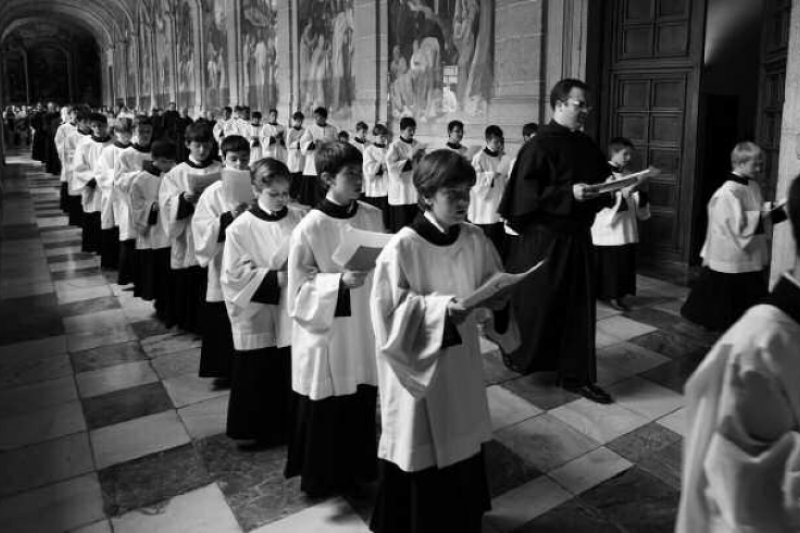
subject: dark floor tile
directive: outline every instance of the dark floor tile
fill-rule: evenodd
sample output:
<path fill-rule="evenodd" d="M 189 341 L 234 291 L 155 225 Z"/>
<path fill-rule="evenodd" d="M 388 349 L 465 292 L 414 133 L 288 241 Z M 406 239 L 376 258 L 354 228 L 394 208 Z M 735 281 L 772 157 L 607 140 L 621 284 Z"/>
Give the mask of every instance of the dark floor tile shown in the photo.
<path fill-rule="evenodd" d="M 132 341 L 119 344 L 110 345 L 73 353 L 71 355 L 72 362 L 76 373 L 85 372 L 131 362 L 142 361 L 149 360 L 137 341 Z"/>
<path fill-rule="evenodd" d="M 100 268 L 98 267 L 92 267 L 88 268 L 83 268 L 74 270 L 51 273 L 53 281 L 60 281 L 78 279 L 97 275 L 101 273 Z"/>
<path fill-rule="evenodd" d="M 300 481 L 298 477 L 287 480 L 283 475 L 286 453 L 286 447 L 255 451 L 245 451 L 239 448 L 235 442 L 223 435 L 218 435 L 196 443 L 209 473 L 218 483 L 242 528 L 247 531 L 297 512 L 318 502 L 308 498 L 300 491 Z"/>
<path fill-rule="evenodd" d="M 681 321 L 681 317 L 662 311 L 646 307 L 638 307 L 624 313 L 624 316 L 636 321 L 653 326 L 660 329 L 668 329 L 676 323 Z"/>
<path fill-rule="evenodd" d="M 681 487 L 682 465 L 682 457 L 683 443 L 680 441 L 671 444 L 644 457 L 637 464 L 637 466 L 670 486 L 676 490 L 680 491 Z"/>
<path fill-rule="evenodd" d="M 63 317 L 75 316 L 97 312 L 114 309 L 119 309 L 120 305 L 117 298 L 109 296 L 86 300 L 78 301 L 60 305 L 59 310 Z"/>
<path fill-rule="evenodd" d="M 508 368 L 503 361 L 502 356 L 498 350 L 496 350 L 482 355 L 483 360 L 484 380 L 487 385 L 492 385 L 504 382 L 516 378 L 520 377 L 520 374 Z"/>
<path fill-rule="evenodd" d="M 157 382 L 130 388 L 82 400 L 83 409 L 87 425 L 91 430 L 162 412 L 173 408 L 172 403 L 161 382 Z"/>
<path fill-rule="evenodd" d="M 722 333 L 710 331 L 698 325 L 692 323 L 685 319 L 681 319 L 669 328 L 670 331 L 689 339 L 694 342 L 705 347 L 706 349 L 710 349 L 719 338 Z"/>
<path fill-rule="evenodd" d="M 52 218 L 62 217 L 66 215 L 63 212 L 59 211 L 47 212 L 37 211 L 37 218 L 43 218 L 41 219 Z"/>
<path fill-rule="evenodd" d="M 173 330 L 168 328 L 159 320 L 152 319 L 131 323 L 130 325 L 136 335 L 139 339 L 143 339 L 157 335 L 169 333 Z"/>
<path fill-rule="evenodd" d="M 702 357 L 708 352 L 708 348 L 672 331 L 659 330 L 628 340 L 632 343 L 674 359 L 679 359 L 687 357 Z"/>
<path fill-rule="evenodd" d="M 31 198 L 31 193 L 24 191 L 11 191 L 9 192 L 5 192 L 3 195 L 4 200 L 18 200 L 27 199 Z"/>
<path fill-rule="evenodd" d="M 540 516 L 534 520 L 515 530 L 514 533 L 624 533 L 626 532 L 597 509 L 584 504 L 577 500 L 571 500 Z"/>
<path fill-rule="evenodd" d="M 8 225 L 0 227 L 0 237 L 4 240 L 12 240 L 33 239 L 39 237 L 39 229 L 37 224 L 19 224 L 17 225 Z"/>
<path fill-rule="evenodd" d="M 82 244 L 82 240 L 79 236 L 75 238 L 70 238 L 62 241 L 50 242 L 44 242 L 42 246 L 46 249 L 52 249 L 69 247 L 74 246 L 79 246 Z"/>
<path fill-rule="evenodd" d="M 680 435 L 654 422 L 639 428 L 632 432 L 618 438 L 607 444 L 608 448 L 632 462 L 637 463 L 647 456 L 664 449 L 669 446 L 682 440 Z"/>
<path fill-rule="evenodd" d="M 91 259 L 97 256 L 93 253 L 83 252 L 78 252 L 76 253 L 69 253 L 60 255 L 48 256 L 47 259 L 48 263 L 52 264 L 65 262 L 72 261 L 78 261 Z"/>
<path fill-rule="evenodd" d="M 52 293 L 18 298 L 11 300 L 0 301 L 0 345 L 64 334 L 64 328 L 58 308 L 56 295 Z"/>
<path fill-rule="evenodd" d="M 110 467 L 99 472 L 105 512 L 109 516 L 116 516 L 133 509 L 158 503 L 208 484 L 212 481 L 198 452 L 190 443 L 183 446 Z"/>
<path fill-rule="evenodd" d="M 536 406 L 542 409 L 549 410 L 560 406 L 579 398 L 577 395 L 567 392 L 556 384 L 556 377 L 554 373 L 537 373 L 502 382 L 502 386 Z"/>
<path fill-rule="evenodd" d="M 62 231 L 71 227 L 66 219 L 63 224 L 52 226 L 41 227 L 40 230 L 41 233 L 48 233 L 58 231 Z"/>
<path fill-rule="evenodd" d="M 656 478 L 638 468 L 632 468 L 588 491 L 579 496 L 580 502 L 596 509 L 622 527 L 624 531 L 632 533 L 673 533 L 679 498 L 679 492 Z"/>
<path fill-rule="evenodd" d="M 530 481 L 543 474 L 537 468 L 528 464 L 515 453 L 496 440 L 492 440 L 484 445 L 484 453 L 486 465 L 486 469 L 490 492 L 493 498 Z"/>
<path fill-rule="evenodd" d="M 674 360 L 642 373 L 642 376 L 674 391 L 683 394 L 685 383 L 697 367 L 701 360 L 690 358 L 682 358 Z"/>

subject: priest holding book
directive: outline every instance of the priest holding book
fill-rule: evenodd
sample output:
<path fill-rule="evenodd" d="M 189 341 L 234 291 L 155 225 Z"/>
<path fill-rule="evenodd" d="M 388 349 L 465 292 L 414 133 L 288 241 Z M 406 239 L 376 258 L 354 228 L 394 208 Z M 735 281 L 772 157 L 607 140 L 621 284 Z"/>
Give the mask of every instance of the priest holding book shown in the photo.
<path fill-rule="evenodd" d="M 539 129 L 537 135 L 521 148 L 498 211 L 519 237 L 512 239 L 505 259 L 507 272 L 523 272 L 544 258 L 548 259 L 539 273 L 522 281 L 512 293 L 512 306 L 519 323 L 522 343 L 519 348 L 505 355 L 506 365 L 519 372 L 556 371 L 562 388 L 598 403 L 612 403 L 611 395 L 596 385 L 596 336 L 595 277 L 590 229 L 598 210 L 613 205 L 614 197 L 608 193 L 598 193 L 593 186 L 604 182 L 612 173 L 603 151 L 582 130 L 590 109 L 588 102 L 588 86 L 580 80 L 564 79 L 555 85 L 549 97 L 554 120 Z"/>

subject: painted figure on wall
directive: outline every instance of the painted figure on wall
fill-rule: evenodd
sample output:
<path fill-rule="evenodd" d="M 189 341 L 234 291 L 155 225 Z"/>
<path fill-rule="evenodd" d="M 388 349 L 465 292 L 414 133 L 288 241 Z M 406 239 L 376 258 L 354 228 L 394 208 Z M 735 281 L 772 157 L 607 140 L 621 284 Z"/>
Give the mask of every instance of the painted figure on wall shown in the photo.
<path fill-rule="evenodd" d="M 124 42 L 118 40 L 118 44 L 115 47 L 113 53 L 115 85 L 115 99 L 117 102 L 124 101 L 124 97 L 126 94 L 126 81 L 127 77 L 126 56 L 126 48 Z"/>
<path fill-rule="evenodd" d="M 301 104 L 305 112 L 311 112 L 314 108 L 321 106 L 329 108 L 333 119 L 344 119 L 349 118 L 355 95 L 355 79 L 352 65 L 354 48 L 353 21 L 353 0 L 299 0 L 298 17 L 301 34 L 299 45 Z"/>
<path fill-rule="evenodd" d="M 277 105 L 278 98 L 277 71 L 276 28 L 277 12 L 275 8 L 275 0 L 242 0 L 241 40 L 243 67 L 243 83 L 245 90 L 246 102 L 255 110 L 261 110 L 265 115 L 268 109 Z"/>
<path fill-rule="evenodd" d="M 143 107 L 149 107 L 150 99 L 152 93 L 151 74 L 153 72 L 152 55 L 152 31 L 151 20 L 142 6 L 139 12 L 139 51 L 141 62 L 140 74 L 139 78 L 141 99 Z M 144 102 L 148 102 L 146 106 Z"/>
<path fill-rule="evenodd" d="M 484 113 L 492 91 L 494 30 L 494 0 L 398 0 L 389 3 L 389 44 L 391 59 L 389 67 L 391 110 L 394 118 L 412 114 L 424 123 L 452 113 L 475 115 Z"/>
<path fill-rule="evenodd" d="M 194 28 L 195 20 L 190 2 L 193 0 L 183 0 L 178 7 L 176 15 L 177 52 L 178 58 L 177 70 L 178 82 L 178 106 L 183 107 L 192 107 L 195 102 L 196 85 L 195 68 Z"/>
<path fill-rule="evenodd" d="M 156 4 L 154 8 L 155 22 L 155 76 L 156 82 L 155 87 L 156 105 L 163 108 L 169 100 L 169 88 L 170 84 L 169 75 L 169 57 L 173 51 L 170 45 L 168 17 L 161 6 Z"/>
<path fill-rule="evenodd" d="M 138 73 L 140 69 L 138 63 L 135 33 L 131 32 L 128 35 L 126 50 L 127 48 L 127 67 L 128 71 L 127 78 L 127 105 L 132 108 L 137 107 L 136 100 L 137 91 L 136 90 Z"/>
<path fill-rule="evenodd" d="M 203 12 L 203 37 L 205 44 L 205 77 L 206 104 L 212 107 L 220 107 L 228 104 L 229 94 L 227 51 L 227 27 L 224 0 L 202 0 Z"/>

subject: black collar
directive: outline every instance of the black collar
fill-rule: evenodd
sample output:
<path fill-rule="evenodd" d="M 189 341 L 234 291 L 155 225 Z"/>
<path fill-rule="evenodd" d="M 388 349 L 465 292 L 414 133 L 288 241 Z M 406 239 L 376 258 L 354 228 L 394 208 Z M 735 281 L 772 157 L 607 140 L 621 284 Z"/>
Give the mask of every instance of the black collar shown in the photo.
<path fill-rule="evenodd" d="M 333 218 L 342 219 L 349 219 L 356 215 L 358 208 L 358 201 L 353 201 L 349 206 L 341 206 L 332 202 L 326 198 L 325 198 L 314 208 Z"/>
<path fill-rule="evenodd" d="M 733 173 L 728 174 L 728 180 L 732 181 L 739 184 L 746 186 L 748 185 L 748 179 L 745 177 L 737 175 Z"/>
<path fill-rule="evenodd" d="M 386 144 L 373 143 L 372 146 L 383 149 L 384 148 L 386 148 Z"/>
<path fill-rule="evenodd" d="M 106 137 L 99 138 L 93 135 L 91 135 L 91 137 L 94 142 L 101 143 L 105 143 L 109 141 L 110 139 L 110 137 L 108 136 L 104 136 Z"/>
<path fill-rule="evenodd" d="M 91 134 L 91 130 L 87 131 L 83 131 L 78 128 L 77 130 L 79 134 L 83 135 L 84 136 L 90 136 Z"/>
<path fill-rule="evenodd" d="M 483 150 L 483 152 L 487 155 L 491 157 L 497 157 L 499 156 L 499 152 L 494 151 L 490 149 L 487 147 L 486 146 Z"/>
<path fill-rule="evenodd" d="M 122 149 L 125 149 L 131 146 L 131 144 L 123 144 L 118 141 L 116 141 L 113 143 L 115 147 Z"/>
<path fill-rule="evenodd" d="M 250 211 L 253 215 L 262 220 L 271 222 L 278 221 L 286 217 L 288 213 L 288 207 L 285 207 L 281 210 L 273 214 L 268 213 L 259 206 L 256 200 L 251 207 Z"/>
<path fill-rule="evenodd" d="M 303 129 L 302 126 L 292 126 L 292 130 L 293 129 L 297 131 L 299 131 Z"/>
<path fill-rule="evenodd" d="M 196 163 L 187 158 L 186 164 L 192 168 L 199 169 L 204 169 L 210 166 L 215 162 L 213 158 L 209 156 L 209 158 L 204 161 L 200 163 Z"/>
<path fill-rule="evenodd" d="M 462 146 L 459 142 L 459 144 L 453 143 L 448 141 L 446 144 L 450 149 L 458 151 L 459 150 L 461 150 Z"/>
<path fill-rule="evenodd" d="M 401 136 L 398 138 L 405 143 L 408 144 L 413 144 L 413 138 L 411 139 L 406 139 Z"/>
<path fill-rule="evenodd" d="M 155 166 L 153 161 L 149 160 L 145 160 L 142 164 L 142 169 L 147 172 L 155 176 L 161 176 L 162 171 Z"/>
<path fill-rule="evenodd" d="M 450 227 L 446 233 L 444 233 L 432 223 L 421 213 L 419 213 L 410 227 L 413 230 L 425 240 L 437 246 L 449 246 L 455 243 L 458 239 L 460 235 L 461 225 L 457 224 Z"/>
<path fill-rule="evenodd" d="M 135 142 L 132 146 L 135 150 L 139 152 L 144 153 L 150 152 L 150 146 L 142 146 Z"/>
<path fill-rule="evenodd" d="M 269 125 L 274 126 L 278 126 L 278 123 L 276 122 L 272 123 L 266 123 Z"/>
<path fill-rule="evenodd" d="M 360 144 L 366 144 L 366 139 L 362 138 L 354 137 L 354 141 Z"/>
<path fill-rule="evenodd" d="M 791 280 L 783 275 L 773 289 L 771 293 L 764 301 L 767 305 L 774 306 L 783 312 L 800 325 L 800 288 Z"/>

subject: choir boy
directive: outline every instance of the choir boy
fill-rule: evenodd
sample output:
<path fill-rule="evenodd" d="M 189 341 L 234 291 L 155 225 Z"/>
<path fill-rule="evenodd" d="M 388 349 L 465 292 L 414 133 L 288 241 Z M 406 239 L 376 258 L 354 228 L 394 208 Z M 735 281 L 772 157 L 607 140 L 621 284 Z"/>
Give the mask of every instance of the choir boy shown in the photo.
<path fill-rule="evenodd" d="M 383 124 L 376 124 L 373 130 L 374 142 L 365 146 L 363 153 L 364 193 L 362 200 L 380 209 L 383 215 L 384 226 L 389 227 L 388 180 L 388 172 L 386 162 L 387 147 L 389 131 Z"/>
<path fill-rule="evenodd" d="M 173 311 L 177 323 L 182 329 L 196 333 L 200 331 L 200 311 L 204 305 L 206 288 L 206 271 L 198 263 L 195 251 L 193 230 L 191 222 L 200 193 L 190 185 L 198 175 L 219 174 L 221 170 L 221 164 L 213 159 L 211 150 L 213 137 L 212 129 L 206 123 L 195 123 L 188 127 L 186 133 L 186 144 L 189 151 L 189 157 L 187 161 L 178 165 L 164 176 L 159 194 L 159 201 L 171 247 L 171 295 L 170 306 Z"/>
<path fill-rule="evenodd" d="M 136 285 L 137 275 L 135 256 L 137 232 L 136 227 L 133 223 L 130 204 L 130 188 L 132 181 L 142 169 L 145 161 L 151 160 L 150 149 L 153 133 L 152 121 L 147 117 L 139 115 L 134 121 L 134 132 L 136 141 L 128 148 L 122 151 L 117 161 L 114 171 L 114 185 L 115 189 L 114 204 L 115 219 L 119 228 L 119 245 L 118 284 L 123 285 L 134 282 L 134 293 L 137 297 L 139 290 Z"/>
<path fill-rule="evenodd" d="M 288 314 L 287 271 L 288 245 L 291 234 L 306 212 L 289 205 L 290 175 L 285 164 L 273 158 L 265 158 L 256 163 L 252 170 L 253 187 L 258 196 L 255 204 L 228 226 L 222 260 L 221 284 L 232 329 L 234 349 L 230 399 L 228 403 L 227 436 L 239 440 L 254 440 L 258 445 L 267 446 L 286 443 L 289 437 L 291 385 L 291 337 L 292 323 Z"/>
<path fill-rule="evenodd" d="M 261 121 L 262 115 L 259 111 L 255 111 L 251 115 L 249 127 L 246 138 L 250 141 L 250 159 L 249 164 L 251 165 L 262 158 L 264 153 L 264 149 L 260 137 L 260 132 L 262 128 Z"/>
<path fill-rule="evenodd" d="M 66 120 L 60 125 L 56 131 L 54 140 L 58 156 L 61 163 L 60 184 L 60 208 L 65 214 L 69 214 L 68 203 L 68 167 L 71 162 L 66 151 L 67 144 L 67 140 L 70 134 L 76 130 L 76 109 L 72 106 L 66 106 L 62 111 L 62 116 L 66 109 Z"/>
<path fill-rule="evenodd" d="M 355 135 L 351 141 L 351 144 L 361 151 L 362 155 L 368 144 L 367 136 L 369 128 L 367 124 L 363 121 L 359 121 L 355 127 Z"/>
<path fill-rule="evenodd" d="M 292 336 L 292 384 L 295 411 L 285 473 L 287 477 L 301 475 L 301 490 L 311 495 L 323 495 L 347 490 L 376 476 L 376 431 L 375 422 L 376 392 L 375 341 L 369 320 L 369 301 L 371 273 L 346 270 L 333 261 L 332 255 L 342 240 L 342 232 L 348 227 L 378 232 L 384 231 L 380 210 L 358 201 L 362 190 L 362 155 L 349 144 L 334 141 L 320 144 L 315 153 L 315 165 L 327 189 L 327 195 L 294 229 L 290 243 L 288 275 L 289 314 L 294 320 Z"/>
<path fill-rule="evenodd" d="M 233 109 L 233 117 L 226 123 L 223 131 L 224 137 L 232 135 L 246 136 L 249 129 L 249 125 L 243 117 L 243 107 L 237 104 Z"/>
<path fill-rule="evenodd" d="M 315 123 L 308 126 L 300 140 L 301 153 L 305 156 L 305 165 L 299 199 L 301 203 L 313 207 L 320 201 L 324 187 L 320 182 L 315 164 L 315 151 L 322 142 L 337 140 L 337 129 L 327 123 L 328 113 L 327 109 L 320 107 L 314 110 Z"/>
<path fill-rule="evenodd" d="M 414 165 L 425 152 L 419 142 L 414 139 L 416 128 L 416 121 L 410 117 L 403 117 L 400 122 L 400 136 L 389 145 L 386 157 L 388 176 L 389 231 L 396 232 L 401 228 L 412 223 L 418 213 L 417 194 L 413 184 L 413 173 Z"/>
<path fill-rule="evenodd" d="M 271 157 L 283 162 L 287 162 L 287 149 L 286 128 L 277 122 L 279 112 L 275 109 L 269 109 L 268 121 L 261 129 L 260 135 L 263 153 L 263 157 Z"/>
<path fill-rule="evenodd" d="M 299 201 L 303 180 L 302 175 L 305 165 L 305 157 L 302 152 L 301 141 L 305 133 L 303 122 L 305 118 L 303 112 L 297 111 L 292 116 L 292 123 L 286 135 L 287 149 L 287 158 L 286 162 L 291 176 L 291 183 L 290 194 L 293 200 Z"/>
<path fill-rule="evenodd" d="M 131 179 L 130 192 L 130 210 L 136 236 L 136 283 L 137 295 L 147 301 L 155 301 L 156 316 L 169 328 L 176 324 L 170 301 L 170 240 L 167 234 L 167 220 L 160 208 L 159 193 L 164 175 L 172 170 L 176 165 L 177 149 L 169 140 L 160 140 L 152 143 L 151 159 L 144 162 L 141 170 Z"/>
<path fill-rule="evenodd" d="M 115 189 L 115 169 L 121 153 L 130 147 L 133 130 L 133 121 L 128 118 L 116 118 L 113 127 L 114 142 L 102 150 L 98 164 L 98 186 L 101 196 L 101 268 L 117 269 L 120 252 L 119 246 L 120 236 L 118 217 L 119 213 L 119 203 Z M 127 285 L 131 280 L 125 280 Z"/>
<path fill-rule="evenodd" d="M 87 252 L 94 252 L 99 253 L 101 249 L 101 220 L 102 194 L 98 187 L 100 155 L 105 147 L 111 144 L 111 138 L 108 134 L 108 124 L 107 117 L 100 113 L 92 113 L 89 122 L 92 132 L 91 136 L 83 138 L 76 148 L 73 160 L 74 181 L 76 185 L 75 190 L 81 192 L 82 218 L 83 229 L 82 240 L 82 251 Z"/>
<path fill-rule="evenodd" d="M 764 271 L 769 262 L 769 252 L 767 234 L 773 224 L 786 219 L 783 209 L 773 210 L 770 204 L 764 202 L 761 191 L 760 182 L 763 178 L 763 153 L 760 147 L 754 143 L 745 141 L 737 144 L 731 154 L 732 170 L 723 184 L 714 194 L 708 204 L 708 225 L 706 238 L 700 254 L 703 261 L 703 270 L 681 310 L 684 317 L 710 330 L 724 330 L 741 317 L 748 308 L 756 303 L 767 294 L 767 279 Z"/>
<path fill-rule="evenodd" d="M 222 114 L 218 117 L 213 129 L 213 136 L 215 141 L 220 144 L 225 135 L 225 131 L 232 119 L 232 107 L 226 106 L 222 109 Z"/>
<path fill-rule="evenodd" d="M 793 261 L 794 267 L 783 275 L 766 298 L 750 309 L 719 340 L 688 381 L 685 388 L 687 431 L 684 447 L 682 486 L 676 533 L 715 532 L 797 532 L 800 528 L 800 375 L 800 253 Z M 795 178 L 789 189 L 787 206 L 795 249 L 800 251 L 800 179 Z"/>
<path fill-rule="evenodd" d="M 214 378 L 227 383 L 231 376 L 233 345 L 230 323 L 226 309 L 220 281 L 222 254 L 226 239 L 226 229 L 236 218 L 247 210 L 248 203 L 236 204 L 227 194 L 222 181 L 217 181 L 205 189 L 200 197 L 191 223 L 197 260 L 200 266 L 208 269 L 206 297 L 202 315 L 203 344 L 202 342 L 199 376 Z M 221 148 L 224 160 L 224 167 L 237 170 L 245 170 L 249 169 L 250 153 L 248 140 L 239 135 L 230 135 L 224 139 Z"/>
<path fill-rule="evenodd" d="M 476 174 L 469 162 L 454 151 L 442 149 L 425 156 L 413 172 L 422 210 L 411 226 L 401 229 L 379 256 L 375 272 L 371 302 L 372 320 L 378 348 L 377 360 L 381 401 L 381 437 L 378 451 L 380 476 L 377 498 L 370 529 L 378 533 L 445 532 L 481 533 L 482 516 L 491 506 L 482 445 L 492 439 L 477 324 L 478 315 L 459 301 L 503 268 L 496 249 L 478 227 L 465 223 Z M 508 304 L 501 299 L 486 306 L 506 308 L 484 327 L 508 328 Z"/>
<path fill-rule="evenodd" d="M 491 125 L 486 128 L 485 133 L 486 147 L 472 158 L 472 164 L 476 172 L 477 180 L 472 189 L 468 218 L 474 224 L 480 226 L 502 256 L 504 252 L 505 233 L 501 219 L 497 212 L 500 201 L 505 190 L 508 174 L 508 162 L 504 155 L 504 137 L 502 129 L 495 125 Z"/>
<path fill-rule="evenodd" d="M 468 148 L 462 144 L 462 142 L 464 135 L 464 123 L 458 120 L 455 120 L 448 123 L 447 129 L 448 133 L 448 139 L 445 145 L 445 148 L 457 153 L 463 157 L 467 157 L 468 153 Z"/>
<path fill-rule="evenodd" d="M 339 142 L 350 143 L 350 136 L 348 132 L 343 130 L 339 131 L 337 135 L 337 139 Z"/>
<path fill-rule="evenodd" d="M 68 188 L 67 202 L 69 217 L 68 221 L 71 226 L 82 227 L 82 218 L 83 212 L 81 202 L 81 191 L 74 175 L 74 156 L 78 145 L 82 139 L 91 136 L 91 128 L 89 124 L 90 111 L 86 108 L 82 107 L 76 110 L 76 128 L 67 135 L 64 148 L 64 155 L 66 176 Z"/>

